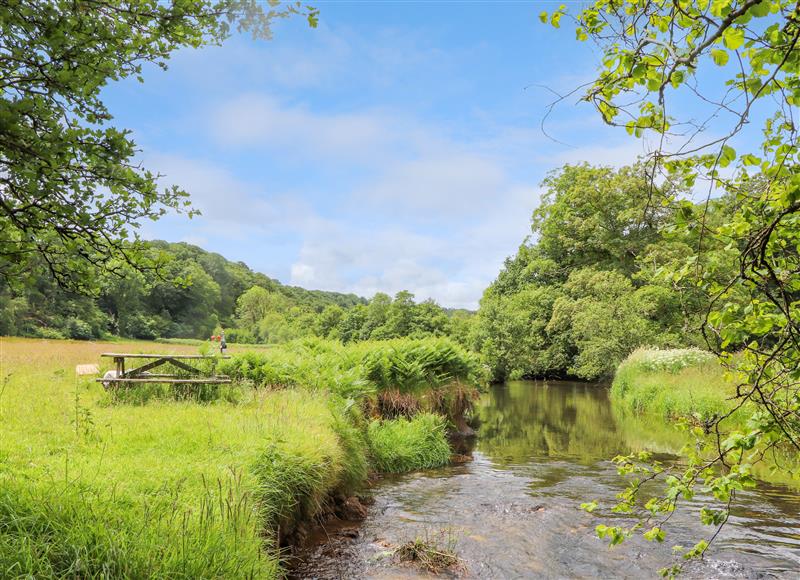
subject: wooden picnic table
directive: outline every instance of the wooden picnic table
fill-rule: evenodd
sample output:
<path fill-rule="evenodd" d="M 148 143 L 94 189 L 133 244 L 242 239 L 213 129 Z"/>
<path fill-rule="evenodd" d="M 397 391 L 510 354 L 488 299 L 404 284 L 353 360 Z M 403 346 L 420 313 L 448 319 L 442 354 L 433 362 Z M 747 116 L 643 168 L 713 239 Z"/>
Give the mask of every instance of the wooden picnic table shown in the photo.
<path fill-rule="evenodd" d="M 130 384 L 141 383 L 208 384 L 230 383 L 231 379 L 224 375 L 201 376 L 203 371 L 183 361 L 228 359 L 231 357 L 224 355 L 150 354 L 146 353 L 101 353 L 101 357 L 113 358 L 115 363 L 115 377 L 97 378 L 97 382 Z M 188 373 L 188 377 L 175 374 L 155 373 L 149 372 L 165 364 L 169 364 Z M 132 369 L 126 371 L 125 359 L 151 359 L 150 361 Z"/>

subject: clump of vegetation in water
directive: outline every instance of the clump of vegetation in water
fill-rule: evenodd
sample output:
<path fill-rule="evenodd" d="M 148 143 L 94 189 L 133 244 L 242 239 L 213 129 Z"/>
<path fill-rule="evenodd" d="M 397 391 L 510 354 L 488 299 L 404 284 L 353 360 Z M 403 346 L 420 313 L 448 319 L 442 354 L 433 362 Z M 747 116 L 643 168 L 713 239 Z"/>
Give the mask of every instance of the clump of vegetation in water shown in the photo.
<path fill-rule="evenodd" d="M 436 574 L 446 571 L 456 571 L 463 568 L 463 564 L 456 554 L 455 550 L 456 540 L 455 535 L 448 529 L 439 534 L 437 538 L 432 538 L 426 533 L 425 537 L 418 537 L 401 545 L 394 550 L 394 554 L 400 561 L 411 563 L 422 568 L 431 573 Z"/>
<path fill-rule="evenodd" d="M 449 463 L 451 451 L 445 435 L 445 424 L 443 419 L 436 415 L 424 413 L 417 415 L 411 419 L 401 418 L 390 420 L 374 420 L 368 427 L 367 436 L 372 463 L 380 472 L 399 473 L 420 469 L 438 467 Z"/>

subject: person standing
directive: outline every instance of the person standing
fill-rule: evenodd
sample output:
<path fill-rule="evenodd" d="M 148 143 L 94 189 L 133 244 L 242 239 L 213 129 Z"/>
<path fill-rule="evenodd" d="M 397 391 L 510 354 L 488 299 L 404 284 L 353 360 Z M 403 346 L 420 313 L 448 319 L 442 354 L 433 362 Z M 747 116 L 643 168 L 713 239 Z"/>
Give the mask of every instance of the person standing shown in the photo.
<path fill-rule="evenodd" d="M 222 331 L 220 337 L 220 354 L 222 355 L 226 355 L 227 345 L 224 331 Z"/>

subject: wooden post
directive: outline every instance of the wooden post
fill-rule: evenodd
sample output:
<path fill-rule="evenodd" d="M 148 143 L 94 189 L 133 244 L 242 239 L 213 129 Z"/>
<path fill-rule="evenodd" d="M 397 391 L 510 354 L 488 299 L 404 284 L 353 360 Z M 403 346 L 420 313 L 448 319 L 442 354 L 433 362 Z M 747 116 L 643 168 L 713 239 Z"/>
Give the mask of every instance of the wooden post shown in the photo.
<path fill-rule="evenodd" d="M 124 357 L 115 357 L 116 369 L 116 378 L 124 378 L 125 368 Z"/>

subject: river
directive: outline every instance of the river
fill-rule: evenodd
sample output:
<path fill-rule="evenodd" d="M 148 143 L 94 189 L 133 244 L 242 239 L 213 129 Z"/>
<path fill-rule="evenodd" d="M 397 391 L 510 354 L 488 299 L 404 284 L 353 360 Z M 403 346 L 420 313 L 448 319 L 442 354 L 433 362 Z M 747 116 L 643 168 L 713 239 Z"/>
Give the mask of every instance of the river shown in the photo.
<path fill-rule="evenodd" d="M 383 479 L 371 491 L 374 501 L 365 522 L 330 525 L 307 550 L 293 576 L 308 578 L 424 578 L 427 574 L 390 556 L 393 547 L 420 536 L 451 544 L 463 563 L 460 577 L 495 578 L 593 578 L 597 577 L 656 578 L 658 569 L 676 561 L 671 549 L 674 544 L 691 545 L 712 530 L 699 524 L 697 516 L 702 496 L 677 512 L 670 522 L 666 541 L 661 546 L 636 537 L 613 549 L 594 536 L 595 525 L 609 522 L 610 512 L 587 514 L 578 508 L 581 501 L 596 500 L 607 507 L 624 485 L 609 458 L 620 453 L 645 449 L 661 454 L 668 463 L 682 444 L 682 435 L 662 420 L 630 418 L 614 410 L 605 387 L 584 383 L 519 381 L 493 386 L 477 404 L 480 427 L 471 462 L 439 469 Z M 800 494 L 782 486 L 760 484 L 757 490 L 740 493 L 728 524 L 715 541 L 704 561 L 687 568 L 687 578 L 795 578 L 800 576 Z"/>

